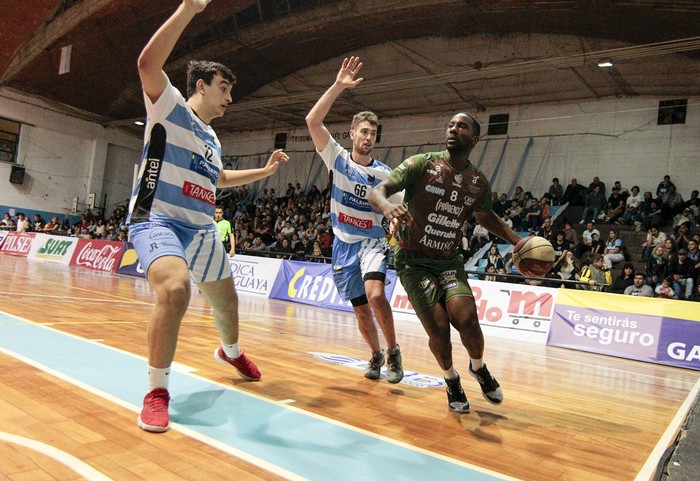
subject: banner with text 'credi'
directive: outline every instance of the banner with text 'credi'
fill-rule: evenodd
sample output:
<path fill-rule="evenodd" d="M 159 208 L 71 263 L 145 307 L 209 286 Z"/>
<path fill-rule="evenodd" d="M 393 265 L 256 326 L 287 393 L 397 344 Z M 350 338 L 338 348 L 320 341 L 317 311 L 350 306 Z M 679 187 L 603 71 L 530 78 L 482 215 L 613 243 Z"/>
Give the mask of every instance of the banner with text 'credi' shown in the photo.
<path fill-rule="evenodd" d="M 617 294 L 561 289 L 553 313 L 548 345 L 563 347 L 625 358 L 700 370 L 700 304 L 693 302 L 631 296 Z"/>
<path fill-rule="evenodd" d="M 330 264 L 315 263 L 284 260 L 282 264 L 270 294 L 271 298 L 286 300 L 336 309 L 351 311 L 352 307 L 349 301 L 345 303 L 339 296 L 333 278 L 333 270 Z M 385 293 L 389 299 L 396 283 L 396 276 L 394 270 L 387 270 Z"/>

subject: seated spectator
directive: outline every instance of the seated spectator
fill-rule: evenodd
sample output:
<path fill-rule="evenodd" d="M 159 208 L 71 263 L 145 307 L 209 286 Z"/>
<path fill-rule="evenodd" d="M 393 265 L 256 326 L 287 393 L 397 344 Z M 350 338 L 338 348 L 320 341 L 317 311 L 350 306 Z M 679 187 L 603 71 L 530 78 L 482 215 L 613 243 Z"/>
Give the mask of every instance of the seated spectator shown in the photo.
<path fill-rule="evenodd" d="M 650 297 L 654 297 L 654 290 L 650 286 L 645 283 L 645 278 L 644 274 L 638 273 L 634 277 L 633 284 L 629 286 L 624 290 L 624 294 L 634 296 Z"/>
<path fill-rule="evenodd" d="M 511 196 L 511 201 L 515 201 L 519 204 L 517 205 L 523 206 L 523 204 L 525 200 L 525 193 L 522 188 L 521 186 L 517 186 L 512 197 Z"/>
<path fill-rule="evenodd" d="M 577 183 L 577 178 L 572 178 L 570 183 L 564 191 L 563 200 L 564 203 L 568 202 L 572 206 L 580 206 L 584 205 L 586 195 L 588 193 L 585 187 Z"/>
<path fill-rule="evenodd" d="M 537 235 L 541 236 L 548 240 L 552 240 L 554 236 L 553 230 L 551 224 L 551 217 L 543 217 L 542 223 L 537 232 Z"/>
<path fill-rule="evenodd" d="M 483 227 L 478 224 L 476 224 L 473 230 L 472 236 L 470 240 L 470 250 L 473 254 L 490 242 L 489 231 Z"/>
<path fill-rule="evenodd" d="M 646 280 L 647 284 L 654 288 L 660 283 L 663 278 L 667 276 L 668 267 L 667 258 L 665 254 L 665 250 L 663 246 L 658 245 L 654 249 L 649 260 L 646 262 Z"/>
<path fill-rule="evenodd" d="M 574 248 L 579 244 L 579 238 L 577 233 L 570 222 L 566 222 L 564 226 L 565 239 L 569 241 L 571 247 Z"/>
<path fill-rule="evenodd" d="M 558 269 L 557 273 L 562 280 L 580 280 L 581 268 L 579 263 L 572 251 L 567 251 L 562 262 L 558 264 Z M 565 287 L 573 287 L 567 284 Z"/>
<path fill-rule="evenodd" d="M 495 275 L 497 271 L 495 266 L 493 264 L 489 263 L 488 263 L 485 268 L 485 272 L 488 274 L 484 278 L 485 281 L 488 281 L 493 282 L 497 280 Z"/>
<path fill-rule="evenodd" d="M 32 227 L 32 231 L 35 232 L 42 232 L 46 223 L 43 219 L 40 214 L 38 214 L 38 213 L 34 215 L 34 221 Z"/>
<path fill-rule="evenodd" d="M 693 238 L 688 241 L 687 252 L 687 256 L 690 261 L 694 267 L 694 271 L 692 277 L 695 281 L 696 284 L 700 282 L 700 250 L 697 238 Z"/>
<path fill-rule="evenodd" d="M 532 230 L 537 231 L 541 223 L 542 217 L 541 218 L 542 211 L 538 199 L 533 198 L 529 200 L 529 204 L 524 208 L 524 227 Z"/>
<path fill-rule="evenodd" d="M 625 257 L 623 251 L 624 245 L 622 240 L 618 237 L 616 232 L 611 229 L 607 240 L 605 244 L 604 257 L 604 261 L 607 268 L 611 269 L 614 263 L 625 261 Z"/>
<path fill-rule="evenodd" d="M 586 197 L 582 217 L 579 224 L 583 224 L 586 223 L 587 217 L 591 215 L 591 222 L 595 223 L 598 218 L 599 213 L 605 208 L 606 204 L 605 196 L 601 192 L 600 187 L 596 186 Z"/>
<path fill-rule="evenodd" d="M 582 232 L 581 241 L 576 248 L 576 254 L 577 258 L 584 258 L 584 256 L 591 252 L 592 236 L 595 232 L 599 238 L 600 232 L 594 226 L 593 222 L 587 222 L 586 229 Z"/>
<path fill-rule="evenodd" d="M 601 193 L 604 197 L 606 194 L 606 185 L 601 181 L 600 180 L 598 176 L 593 177 L 593 181 L 589 184 L 588 188 L 589 192 L 593 191 L 595 187 L 599 187 Z"/>
<path fill-rule="evenodd" d="M 669 186 L 673 183 L 671 181 L 669 175 L 665 175 L 662 181 L 658 184 L 656 192 L 656 197 L 658 198 L 662 198 L 668 191 Z"/>
<path fill-rule="evenodd" d="M 685 223 L 678 226 L 671 234 L 670 238 L 673 242 L 674 246 L 674 250 L 677 251 L 682 248 L 687 250 L 688 242 L 692 237 L 689 232 L 689 223 Z"/>
<path fill-rule="evenodd" d="M 694 265 L 691 260 L 687 257 L 687 250 L 681 247 L 675 256 L 669 258 L 668 265 L 668 274 L 672 280 L 672 287 L 678 299 L 686 299 L 692 295 L 694 281 L 693 277 L 694 271 Z"/>
<path fill-rule="evenodd" d="M 9 212 L 5 212 L 3 217 L 2 222 L 1 220 L 2 226 L 7 227 L 10 225 L 11 220 L 12 220 L 10 215 Z"/>
<path fill-rule="evenodd" d="M 290 259 L 294 253 L 292 246 L 289 239 L 285 237 L 283 237 L 280 243 L 276 244 L 275 251 L 278 255 L 277 254 L 277 258 L 284 259 Z"/>
<path fill-rule="evenodd" d="M 587 282 L 589 286 L 585 286 L 583 289 L 601 291 L 607 285 L 612 284 L 612 277 L 609 269 L 605 266 L 603 256 L 600 254 L 591 254 L 589 257 L 589 265 L 583 267 L 580 279 L 583 282 Z"/>
<path fill-rule="evenodd" d="M 642 245 L 643 250 L 642 255 L 642 261 L 648 261 L 654 248 L 659 245 L 663 246 L 663 244 L 667 238 L 665 233 L 661 232 L 658 227 L 655 226 L 650 228 L 647 234 L 646 241 Z"/>
<path fill-rule="evenodd" d="M 563 230 L 559 230 L 556 234 L 556 238 L 552 242 L 552 247 L 554 248 L 555 258 L 555 265 L 553 268 L 555 272 L 558 268 L 558 264 L 565 258 L 565 254 L 571 250 L 571 246 L 568 240 L 565 239 L 565 234 Z"/>
<path fill-rule="evenodd" d="M 651 200 L 648 209 L 643 205 L 643 212 L 642 219 L 643 225 L 647 230 L 653 226 L 659 228 L 664 225 L 663 212 L 658 200 Z"/>
<path fill-rule="evenodd" d="M 618 223 L 626 225 L 634 224 L 637 231 L 641 230 L 642 223 L 641 219 L 640 208 L 643 198 L 637 185 L 633 186 L 631 195 L 627 197 L 624 211 L 621 217 L 618 221 Z"/>
<path fill-rule="evenodd" d="M 522 218 L 523 210 L 516 200 L 511 200 L 511 207 L 507 211 L 512 222 L 514 229 L 518 230 L 522 228 L 523 219 Z"/>
<path fill-rule="evenodd" d="M 497 246 L 493 244 L 490 248 L 488 256 L 488 263 L 494 266 L 494 270 L 497 271 L 502 268 L 505 268 L 505 263 L 503 259 Z"/>
<path fill-rule="evenodd" d="M 692 228 L 696 226 L 699 219 L 700 213 L 700 199 L 698 190 L 693 190 L 691 193 L 690 199 L 684 203 L 684 209 L 689 208 L 696 223 L 692 225 Z"/>
<path fill-rule="evenodd" d="M 681 212 L 683 208 L 684 202 L 680 193 L 678 193 L 674 184 L 669 184 L 667 193 L 662 198 L 662 207 L 664 220 L 665 219 L 671 220 L 676 214 Z"/>
<path fill-rule="evenodd" d="M 623 213 L 625 209 L 626 197 L 620 193 L 619 189 L 613 188 L 610 196 L 607 201 L 606 208 L 606 222 L 616 222 Z"/>
<path fill-rule="evenodd" d="M 655 290 L 656 296 L 667 299 L 677 299 L 677 296 L 672 287 L 672 279 L 669 277 L 665 277 L 660 284 L 658 284 Z"/>
<path fill-rule="evenodd" d="M 556 177 L 554 177 L 550 186 L 547 193 L 545 196 L 551 201 L 551 205 L 557 206 L 561 205 L 564 194 L 563 186 L 559 183 L 559 179 Z"/>
<path fill-rule="evenodd" d="M 284 225 L 279 232 L 284 236 L 282 237 L 291 238 L 292 235 L 296 233 L 296 229 L 292 224 L 291 220 L 286 220 L 284 224 Z"/>
<path fill-rule="evenodd" d="M 266 244 L 263 242 L 262 237 L 258 235 L 254 237 L 254 240 L 252 244 L 247 250 L 255 251 L 262 252 L 260 251 L 265 251 L 267 248 Z"/>
<path fill-rule="evenodd" d="M 325 257 L 331 257 L 332 253 L 333 236 L 330 233 L 328 228 L 321 228 L 320 231 L 319 239 L 321 246 L 322 252 Z"/>
<path fill-rule="evenodd" d="M 53 216 L 51 220 L 45 223 L 42 230 L 44 233 L 53 234 L 58 230 L 58 221 L 57 217 Z"/>
<path fill-rule="evenodd" d="M 625 263 L 620 274 L 614 279 L 611 289 L 611 292 L 621 294 L 623 294 L 628 287 L 634 284 L 635 273 L 633 264 L 629 263 Z"/>
<path fill-rule="evenodd" d="M 511 204 L 508 200 L 506 194 L 502 193 L 499 198 L 499 199 L 494 202 L 492 209 L 499 217 L 503 217 L 506 211 L 510 208 Z"/>
<path fill-rule="evenodd" d="M 689 301 L 700 302 L 700 283 L 698 283 L 695 287 L 693 293 L 689 299 L 688 298 Z"/>
<path fill-rule="evenodd" d="M 674 216 L 672 225 L 674 229 L 677 229 L 680 225 L 684 224 L 688 224 L 689 229 L 690 228 L 694 227 L 695 221 L 692 212 L 690 208 L 686 207 L 682 212 Z"/>

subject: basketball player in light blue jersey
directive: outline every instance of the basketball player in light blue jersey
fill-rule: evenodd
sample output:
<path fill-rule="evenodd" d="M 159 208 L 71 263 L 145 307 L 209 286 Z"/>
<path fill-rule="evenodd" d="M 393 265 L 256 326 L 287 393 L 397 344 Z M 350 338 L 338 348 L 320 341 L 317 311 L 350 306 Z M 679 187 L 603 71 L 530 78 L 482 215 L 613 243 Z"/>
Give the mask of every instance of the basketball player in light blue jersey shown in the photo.
<path fill-rule="evenodd" d="M 281 162 L 289 160 L 281 150 L 273 152 L 264 168 L 236 171 L 222 169 L 220 142 L 209 124 L 215 118 L 223 116 L 232 99 L 231 90 L 236 78 L 227 67 L 213 62 L 193 61 L 188 67 L 187 100 L 171 84 L 163 68 L 179 37 L 195 15 L 202 11 L 211 0 L 184 0 L 176 11 L 151 38 L 138 59 L 138 66 L 148 118 L 145 134 L 145 146 L 138 182 L 130 203 L 128 224 L 131 238 L 141 264 L 157 297 L 148 325 L 148 390 L 137 423 L 143 430 L 164 433 L 169 427 L 169 375 L 175 352 L 179 329 L 190 299 L 190 274 L 214 311 L 214 319 L 222 341 L 213 354 L 216 362 L 232 366 L 243 378 L 255 381 L 261 378 L 260 370 L 239 348 L 238 304 L 229 262 L 213 221 L 216 189 L 246 184 L 273 174 Z"/>
<path fill-rule="evenodd" d="M 388 344 L 386 378 L 391 383 L 398 383 L 404 378 L 400 348 L 396 341 L 392 310 L 385 296 L 386 254 L 388 247 L 385 238 L 386 233 L 382 225 L 383 214 L 373 209 L 367 200 L 372 187 L 387 178 L 391 169 L 369 156 L 376 141 L 378 118 L 371 112 L 360 112 L 354 116 L 349 134 L 352 141 L 352 151 L 342 148 L 330 134 L 323 122 L 334 102 L 345 89 L 356 87 L 363 79 L 354 79 L 362 66 L 359 57 L 345 59 L 334 83 L 321 97 L 305 118 L 316 149 L 334 178 L 331 190 L 331 218 L 335 237 L 332 249 L 332 261 L 335 283 L 341 298 L 351 302 L 358 321 L 359 330 L 372 351 L 372 357 L 364 374 L 368 379 L 379 379 L 385 360 L 384 350 L 381 348 L 373 312 Z"/>

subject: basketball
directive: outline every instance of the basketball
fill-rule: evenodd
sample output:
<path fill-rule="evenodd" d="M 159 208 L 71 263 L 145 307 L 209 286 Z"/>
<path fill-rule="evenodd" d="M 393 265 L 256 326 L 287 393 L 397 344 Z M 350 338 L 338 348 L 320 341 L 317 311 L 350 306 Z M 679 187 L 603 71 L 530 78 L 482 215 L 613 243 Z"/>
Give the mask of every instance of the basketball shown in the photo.
<path fill-rule="evenodd" d="M 543 237 L 535 236 L 530 236 L 520 240 L 515 246 L 513 252 L 513 261 L 516 268 L 524 275 L 530 277 L 539 277 L 545 275 L 553 267 L 555 260 L 555 252 L 550 242 Z"/>

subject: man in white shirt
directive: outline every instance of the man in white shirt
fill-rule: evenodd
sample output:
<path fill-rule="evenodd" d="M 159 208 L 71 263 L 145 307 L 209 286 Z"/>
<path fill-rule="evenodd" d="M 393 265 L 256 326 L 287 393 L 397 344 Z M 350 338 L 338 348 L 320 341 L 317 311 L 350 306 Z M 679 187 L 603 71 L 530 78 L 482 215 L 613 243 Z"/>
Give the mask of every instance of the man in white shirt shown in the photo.
<path fill-rule="evenodd" d="M 16 216 L 16 231 L 19 232 L 28 232 L 29 222 L 24 213 L 18 213 Z"/>
<path fill-rule="evenodd" d="M 627 287 L 624 292 L 625 295 L 637 296 L 650 297 L 654 297 L 654 291 L 650 286 L 645 283 L 645 275 L 642 273 L 637 273 L 634 278 L 633 285 Z"/>
<path fill-rule="evenodd" d="M 581 258 L 584 252 L 588 251 L 591 245 L 592 241 L 592 235 L 596 234 L 600 237 L 600 232 L 594 226 L 593 222 L 588 222 L 586 226 L 586 230 L 584 230 L 581 237 L 581 241 L 576 248 L 576 254 L 577 258 Z"/>

